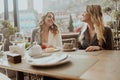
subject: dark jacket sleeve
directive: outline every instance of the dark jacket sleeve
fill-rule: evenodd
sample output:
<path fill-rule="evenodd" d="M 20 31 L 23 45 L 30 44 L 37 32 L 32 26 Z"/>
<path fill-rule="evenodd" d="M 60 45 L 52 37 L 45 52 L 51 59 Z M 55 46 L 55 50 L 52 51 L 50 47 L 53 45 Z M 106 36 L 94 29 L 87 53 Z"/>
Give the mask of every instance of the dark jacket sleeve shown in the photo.
<path fill-rule="evenodd" d="M 112 50 L 113 48 L 113 35 L 111 29 L 109 27 L 105 27 L 105 41 L 106 39 L 104 46 L 103 44 L 104 47 L 103 48 L 107 50 Z"/>
<path fill-rule="evenodd" d="M 34 42 L 35 38 L 36 29 L 33 29 L 31 39 L 31 44 Z"/>

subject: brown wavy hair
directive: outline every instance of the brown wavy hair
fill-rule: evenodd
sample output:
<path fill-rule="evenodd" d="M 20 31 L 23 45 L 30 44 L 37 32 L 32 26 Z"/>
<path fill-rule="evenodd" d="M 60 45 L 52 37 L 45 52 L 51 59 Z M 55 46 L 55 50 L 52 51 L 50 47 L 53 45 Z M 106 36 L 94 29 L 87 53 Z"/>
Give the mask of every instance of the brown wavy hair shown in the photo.
<path fill-rule="evenodd" d="M 39 24 L 41 31 L 42 33 L 43 29 L 43 25 L 45 24 L 45 18 L 46 18 L 48 14 L 52 14 L 53 15 L 53 19 L 55 22 L 55 16 L 53 12 L 47 12 L 42 18 L 42 19 Z M 52 26 L 51 25 L 49 29 L 55 36 L 59 31 L 57 26 L 54 22 Z"/>

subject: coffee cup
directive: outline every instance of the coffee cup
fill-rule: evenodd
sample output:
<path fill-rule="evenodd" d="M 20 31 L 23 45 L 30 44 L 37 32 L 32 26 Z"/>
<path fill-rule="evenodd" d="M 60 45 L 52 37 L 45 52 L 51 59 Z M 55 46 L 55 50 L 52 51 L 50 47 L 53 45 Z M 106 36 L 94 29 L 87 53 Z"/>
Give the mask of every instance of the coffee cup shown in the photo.
<path fill-rule="evenodd" d="M 71 43 L 64 43 L 63 45 L 63 49 L 73 49 L 73 44 Z"/>

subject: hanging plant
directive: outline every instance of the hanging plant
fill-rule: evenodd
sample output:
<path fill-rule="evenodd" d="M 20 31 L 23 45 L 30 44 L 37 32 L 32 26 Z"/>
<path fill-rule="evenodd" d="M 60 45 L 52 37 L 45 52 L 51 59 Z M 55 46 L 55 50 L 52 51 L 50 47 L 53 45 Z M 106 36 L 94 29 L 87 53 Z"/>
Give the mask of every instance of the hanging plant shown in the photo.
<path fill-rule="evenodd" d="M 112 15 L 115 19 L 120 21 L 120 11 L 114 11 L 113 10 Z"/>

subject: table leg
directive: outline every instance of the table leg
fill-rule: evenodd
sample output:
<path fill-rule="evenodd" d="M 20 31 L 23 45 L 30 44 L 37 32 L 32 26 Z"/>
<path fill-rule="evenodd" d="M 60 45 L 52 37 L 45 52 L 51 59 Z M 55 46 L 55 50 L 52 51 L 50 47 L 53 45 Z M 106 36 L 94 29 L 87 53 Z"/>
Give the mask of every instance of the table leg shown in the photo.
<path fill-rule="evenodd" d="M 24 73 L 19 71 L 17 71 L 17 74 L 16 79 L 19 80 L 24 80 Z"/>

